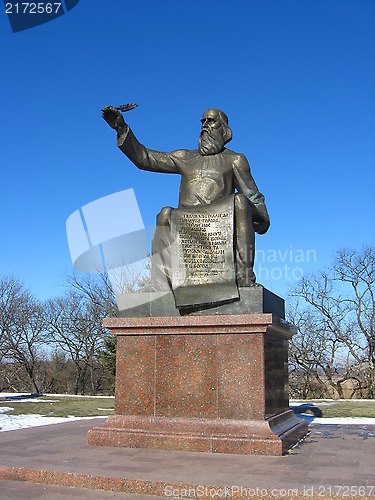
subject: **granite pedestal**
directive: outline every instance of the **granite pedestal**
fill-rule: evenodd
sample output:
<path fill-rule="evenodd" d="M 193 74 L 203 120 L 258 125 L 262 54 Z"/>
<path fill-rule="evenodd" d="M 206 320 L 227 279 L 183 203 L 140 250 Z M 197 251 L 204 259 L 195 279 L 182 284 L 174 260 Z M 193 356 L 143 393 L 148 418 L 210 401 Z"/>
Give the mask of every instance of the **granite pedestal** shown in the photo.
<path fill-rule="evenodd" d="M 89 431 L 88 443 L 92 445 L 116 446 L 217 453 L 280 455 L 307 433 L 307 424 L 301 420 L 289 409 L 288 394 L 288 341 L 293 333 L 293 327 L 272 313 L 248 313 L 244 314 L 219 314 L 190 316 L 138 317 L 108 319 L 103 323 L 117 338 L 117 360 L 115 406 L 115 415 L 108 418 L 104 424 Z"/>

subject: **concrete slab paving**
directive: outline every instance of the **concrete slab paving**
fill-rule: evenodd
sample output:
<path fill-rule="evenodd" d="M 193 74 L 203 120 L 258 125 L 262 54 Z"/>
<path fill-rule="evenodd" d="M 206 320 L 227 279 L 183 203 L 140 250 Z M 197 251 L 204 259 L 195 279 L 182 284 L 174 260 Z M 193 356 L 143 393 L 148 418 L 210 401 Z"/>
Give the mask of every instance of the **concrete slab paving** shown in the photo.
<path fill-rule="evenodd" d="M 115 498 L 126 493 L 128 497 L 136 494 L 138 500 L 147 495 L 166 496 L 186 496 L 190 498 L 217 498 L 221 496 L 250 498 L 263 490 L 275 496 L 294 497 L 337 493 L 344 496 L 375 497 L 375 426 L 364 425 L 354 426 L 319 425 L 311 424 L 309 435 L 286 455 L 282 457 L 210 454 L 142 449 L 134 449 L 88 446 L 86 440 L 87 431 L 104 420 L 99 419 L 25 429 L 0 433 L 0 479 L 0 498 L 21 498 L 27 490 L 27 498 L 74 498 L 78 491 L 81 498 Z"/>

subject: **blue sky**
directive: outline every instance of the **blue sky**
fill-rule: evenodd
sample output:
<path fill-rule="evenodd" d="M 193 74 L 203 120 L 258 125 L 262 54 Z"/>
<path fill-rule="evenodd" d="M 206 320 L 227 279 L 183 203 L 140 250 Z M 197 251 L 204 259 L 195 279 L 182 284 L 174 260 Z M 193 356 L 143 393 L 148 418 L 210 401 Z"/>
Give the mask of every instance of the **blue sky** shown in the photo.
<path fill-rule="evenodd" d="M 374 242 L 375 126 L 375 2 L 371 0 L 307 0 L 171 1 L 81 0 L 74 9 L 54 21 L 23 32 L 12 33 L 4 9 L 0 15 L 1 59 L 1 110 L 0 161 L 1 167 L 0 274 L 16 274 L 42 300 L 60 293 L 64 273 L 72 270 L 65 228 L 66 219 L 78 208 L 99 198 L 129 188 L 134 189 L 145 226 L 152 225 L 162 206 L 177 206 L 179 177 L 138 171 L 115 146 L 115 134 L 99 116 L 103 105 L 137 102 L 139 107 L 125 116 L 139 140 L 152 149 L 196 148 L 202 112 L 209 107 L 219 107 L 227 113 L 234 137 L 228 148 L 246 154 L 260 191 L 264 192 L 271 219 L 270 232 L 257 238 L 257 248 L 263 252 L 259 263 L 268 268 L 268 276 L 263 269 L 261 283 L 282 295 L 290 284 L 292 268 L 318 269 L 330 263 L 337 248 L 344 246 L 359 247 Z M 281 268 L 290 261 L 290 273 L 270 272 L 276 267 Z"/>

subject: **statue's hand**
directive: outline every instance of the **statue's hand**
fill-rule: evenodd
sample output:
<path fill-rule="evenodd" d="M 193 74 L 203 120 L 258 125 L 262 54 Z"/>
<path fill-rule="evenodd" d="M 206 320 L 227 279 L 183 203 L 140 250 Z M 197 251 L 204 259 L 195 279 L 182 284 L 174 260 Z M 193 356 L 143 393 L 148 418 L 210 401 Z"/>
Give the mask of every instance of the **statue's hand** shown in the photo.
<path fill-rule="evenodd" d="M 261 223 L 256 221 L 253 221 L 253 224 L 255 232 L 259 234 L 264 234 L 268 231 L 270 224 L 268 221 L 265 221 Z"/>
<path fill-rule="evenodd" d="M 120 134 L 126 130 L 127 126 L 122 115 L 120 111 L 111 106 L 107 106 L 102 109 L 102 116 L 105 121 L 114 129 Z"/>

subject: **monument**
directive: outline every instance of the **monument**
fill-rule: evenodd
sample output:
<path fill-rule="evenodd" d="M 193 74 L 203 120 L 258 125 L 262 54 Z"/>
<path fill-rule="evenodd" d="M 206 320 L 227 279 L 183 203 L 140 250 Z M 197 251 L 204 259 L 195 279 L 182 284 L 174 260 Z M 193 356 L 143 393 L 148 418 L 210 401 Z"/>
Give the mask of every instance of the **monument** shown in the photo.
<path fill-rule="evenodd" d="M 264 198 L 253 179 L 246 156 L 227 149 L 226 144 L 233 138 L 227 115 L 219 109 L 211 108 L 203 113 L 198 149 L 161 152 L 149 149 L 142 145 L 125 122 L 119 108 L 108 106 L 102 110 L 102 116 L 117 133 L 117 145 L 137 168 L 154 172 L 179 174 L 181 178 L 178 208 L 164 207 L 157 216 L 157 224 L 152 246 L 151 284 L 145 291 L 116 297 L 122 318 L 108 319 L 104 323 L 117 337 L 115 415 L 87 434 L 89 444 L 212 452 L 280 455 L 307 433 L 307 425 L 289 409 L 288 390 L 288 341 L 294 333 L 294 327 L 285 321 L 284 300 L 257 283 L 254 272 L 255 234 L 267 233 L 270 222 Z"/>

